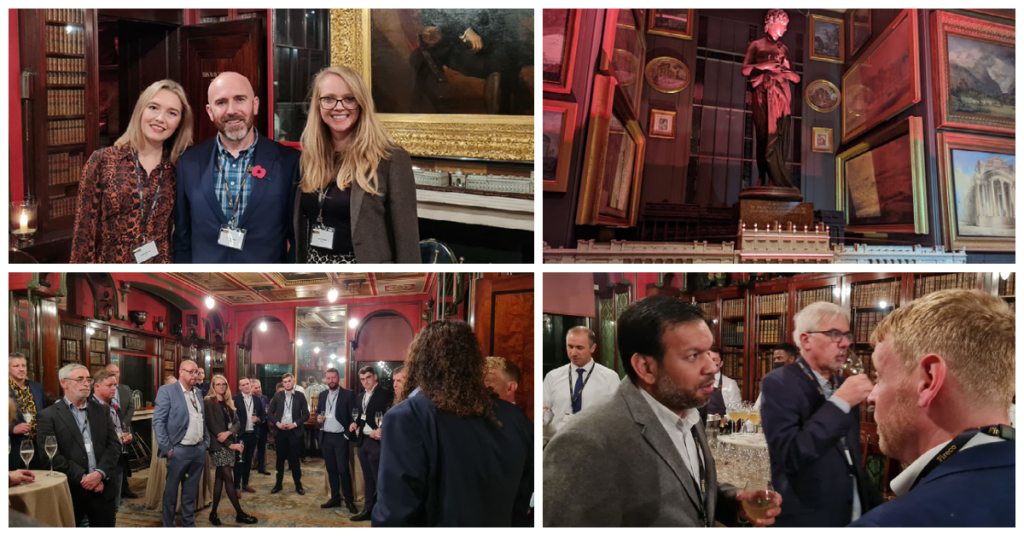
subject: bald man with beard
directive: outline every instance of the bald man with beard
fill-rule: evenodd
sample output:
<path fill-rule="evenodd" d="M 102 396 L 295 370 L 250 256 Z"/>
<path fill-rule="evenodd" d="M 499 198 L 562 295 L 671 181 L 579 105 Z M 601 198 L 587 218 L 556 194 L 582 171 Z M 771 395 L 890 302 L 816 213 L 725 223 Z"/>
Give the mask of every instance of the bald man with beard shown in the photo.
<path fill-rule="evenodd" d="M 295 247 L 292 223 L 295 190 L 299 180 L 299 152 L 260 135 L 253 126 L 260 102 L 247 78 L 235 72 L 223 72 L 210 83 L 206 112 L 218 131 L 218 135 L 185 151 L 178 162 L 177 211 L 174 234 L 175 263 L 293 263 Z"/>

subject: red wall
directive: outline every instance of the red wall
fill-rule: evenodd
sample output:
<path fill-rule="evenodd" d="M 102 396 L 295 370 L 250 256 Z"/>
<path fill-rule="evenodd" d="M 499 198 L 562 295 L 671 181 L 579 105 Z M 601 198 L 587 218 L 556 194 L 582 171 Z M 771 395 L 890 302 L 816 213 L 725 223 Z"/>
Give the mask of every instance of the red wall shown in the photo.
<path fill-rule="evenodd" d="M 294 360 L 293 344 L 288 335 L 288 330 L 282 322 L 267 320 L 268 328 L 266 332 L 255 329 L 252 336 L 252 364 L 292 364 Z"/>
<path fill-rule="evenodd" d="M 545 313 L 596 318 L 594 288 L 594 277 L 592 273 L 544 273 L 543 288 L 543 312 Z"/>

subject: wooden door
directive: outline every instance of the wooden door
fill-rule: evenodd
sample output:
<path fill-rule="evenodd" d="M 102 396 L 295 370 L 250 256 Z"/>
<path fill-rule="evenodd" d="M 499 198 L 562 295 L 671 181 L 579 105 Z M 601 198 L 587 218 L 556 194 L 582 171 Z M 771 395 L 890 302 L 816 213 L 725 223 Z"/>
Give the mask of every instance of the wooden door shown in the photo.
<path fill-rule="evenodd" d="M 267 113 L 270 104 L 267 88 L 267 54 L 264 21 L 258 18 L 182 27 L 182 82 L 192 105 L 194 116 L 194 143 L 199 143 L 214 136 L 217 132 L 205 109 L 208 101 L 207 91 L 212 80 L 222 72 L 233 71 L 247 77 L 253 85 L 254 92 L 261 100 L 254 125 L 261 134 L 269 136 Z"/>
<path fill-rule="evenodd" d="M 486 273 L 484 278 L 477 281 L 474 303 L 475 332 L 485 355 L 504 357 L 516 363 L 520 368 L 523 376 L 516 394 L 516 403 L 523 409 L 530 420 L 534 419 L 534 274 L 503 276 Z"/>

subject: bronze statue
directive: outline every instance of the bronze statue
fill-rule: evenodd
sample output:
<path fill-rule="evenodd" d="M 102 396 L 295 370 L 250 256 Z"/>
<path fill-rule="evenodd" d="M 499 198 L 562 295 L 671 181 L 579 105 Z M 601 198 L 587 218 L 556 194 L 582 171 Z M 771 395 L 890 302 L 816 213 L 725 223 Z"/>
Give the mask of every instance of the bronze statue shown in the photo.
<path fill-rule="evenodd" d="M 791 98 L 790 83 L 799 83 L 800 77 L 790 69 L 788 48 L 780 42 L 787 29 L 789 18 L 785 11 L 778 9 L 769 10 L 765 18 L 765 36 L 750 43 L 745 56 L 742 72 L 752 83 L 752 102 L 756 142 L 756 155 L 758 166 L 757 186 L 761 185 L 763 179 L 769 180 L 775 187 L 794 188 L 785 168 L 785 160 L 789 138 Z"/>

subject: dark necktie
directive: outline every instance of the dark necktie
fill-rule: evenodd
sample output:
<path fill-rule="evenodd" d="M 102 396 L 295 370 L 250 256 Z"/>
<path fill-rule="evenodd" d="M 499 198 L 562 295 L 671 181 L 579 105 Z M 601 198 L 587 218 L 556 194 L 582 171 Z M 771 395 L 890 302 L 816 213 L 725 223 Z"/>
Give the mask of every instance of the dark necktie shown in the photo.
<path fill-rule="evenodd" d="M 581 368 L 577 368 L 578 377 L 574 386 L 572 410 L 573 414 L 575 414 L 581 411 L 582 397 L 582 392 L 584 383 L 583 376 L 585 369 Z"/>

